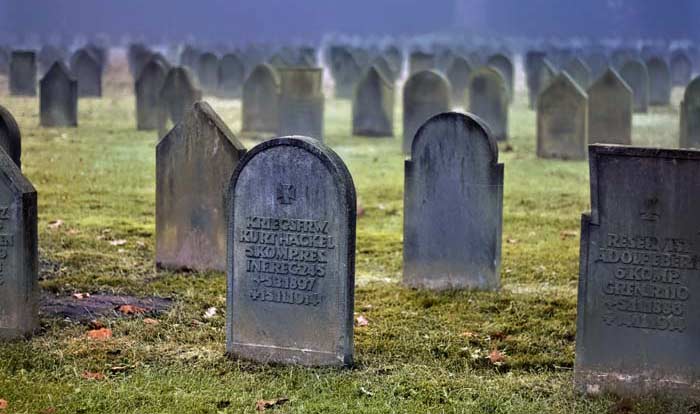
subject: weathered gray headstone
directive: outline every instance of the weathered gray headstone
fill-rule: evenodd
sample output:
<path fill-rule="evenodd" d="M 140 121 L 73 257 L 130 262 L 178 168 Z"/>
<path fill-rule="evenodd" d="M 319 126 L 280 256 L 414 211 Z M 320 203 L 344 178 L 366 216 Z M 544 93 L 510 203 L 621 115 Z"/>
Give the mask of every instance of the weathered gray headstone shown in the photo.
<path fill-rule="evenodd" d="M 97 56 L 86 49 L 80 49 L 71 57 L 71 72 L 78 82 L 78 95 L 81 97 L 100 97 L 102 94 L 102 68 Z"/>
<path fill-rule="evenodd" d="M 281 80 L 278 111 L 278 136 L 295 135 L 302 135 L 312 137 L 322 141 L 323 137 L 324 118 L 324 96 L 322 90 L 322 68 L 280 68 L 278 72 Z"/>
<path fill-rule="evenodd" d="M 491 136 L 498 141 L 505 141 L 508 137 L 508 113 L 509 95 L 508 88 L 505 81 L 498 70 L 487 66 L 472 72 L 468 82 L 468 111 L 477 116 L 487 124 Z"/>
<path fill-rule="evenodd" d="M 180 65 L 188 68 L 193 71 L 197 69 L 198 64 L 201 53 L 198 49 L 190 45 L 185 45 L 180 55 Z"/>
<path fill-rule="evenodd" d="M 353 102 L 352 111 L 352 125 L 353 135 L 380 137 L 389 137 L 393 136 L 394 90 L 393 86 L 383 75 L 377 67 L 371 66 L 357 85 Z"/>
<path fill-rule="evenodd" d="M 466 100 L 466 95 L 468 87 L 469 78 L 472 72 L 472 67 L 466 59 L 460 56 L 456 56 L 451 62 L 446 71 L 446 75 L 450 83 L 452 95 L 451 96 L 452 102 L 456 105 L 464 105 Z"/>
<path fill-rule="evenodd" d="M 435 55 L 428 53 L 419 51 L 415 51 L 410 54 L 409 61 L 409 74 L 412 75 L 424 71 L 431 70 L 435 68 Z"/>
<path fill-rule="evenodd" d="M 665 106 L 670 104 L 671 87 L 672 89 L 670 69 L 664 59 L 657 57 L 651 57 L 646 63 L 649 79 L 649 105 L 660 106 Z"/>
<path fill-rule="evenodd" d="M 496 69 L 500 73 L 506 84 L 507 89 L 509 96 L 508 101 L 512 100 L 514 88 L 514 69 L 513 64 L 510 59 L 506 56 L 501 53 L 490 56 L 487 61 L 487 65 Z"/>
<path fill-rule="evenodd" d="M 554 79 L 540 96 L 537 103 L 537 155 L 541 158 L 553 158 L 577 160 L 585 159 L 586 155 L 588 116 L 588 105 L 586 93 L 563 71 Z"/>
<path fill-rule="evenodd" d="M 633 101 L 633 92 L 614 69 L 609 68 L 606 72 L 591 85 L 587 92 L 588 98 L 588 134 L 590 143 L 600 143 L 626 145 L 631 145 L 631 140 Z"/>
<path fill-rule="evenodd" d="M 333 76 L 334 81 L 335 98 L 352 99 L 356 85 L 362 75 L 362 69 L 352 54 L 348 50 L 344 53 L 340 53 L 336 55 L 335 67 Z"/>
<path fill-rule="evenodd" d="M 526 81 L 528 88 L 528 98 L 529 106 L 531 109 L 535 107 L 537 97 L 541 91 L 540 84 L 540 73 L 545 62 L 546 53 L 541 51 L 528 51 L 526 54 L 525 61 Z"/>
<path fill-rule="evenodd" d="M 10 62 L 9 83 L 9 87 L 11 95 L 18 96 L 36 96 L 37 70 L 37 65 L 35 52 L 23 50 L 16 50 L 11 52 Z"/>
<path fill-rule="evenodd" d="M 158 108 L 159 102 L 159 95 L 162 89 L 167 73 L 167 68 L 158 60 L 152 58 L 142 69 L 135 84 L 136 107 L 137 117 L 137 130 L 154 130 L 158 128 L 158 120 L 159 112 Z"/>
<path fill-rule="evenodd" d="M 685 90 L 682 102 L 680 104 L 680 124 L 679 128 L 680 134 L 679 147 L 684 148 L 693 148 L 700 149 L 700 77 L 695 77 L 688 85 Z"/>
<path fill-rule="evenodd" d="M 170 269 L 224 270 L 226 262 L 226 195 L 228 183 L 235 168 L 245 151 L 234 135 L 207 103 L 202 101 L 196 103 L 182 121 L 160 140 L 156 148 L 156 262 L 159 267 Z"/>
<path fill-rule="evenodd" d="M 270 65 L 266 64 L 262 64 L 255 67 L 255 68 L 246 80 L 243 87 L 242 108 L 242 132 L 266 132 L 275 133 L 278 129 L 278 101 L 279 97 L 280 81 L 275 69 Z"/>
<path fill-rule="evenodd" d="M 391 67 L 394 74 L 395 74 L 394 78 L 397 79 L 400 75 L 403 69 L 403 55 L 401 51 L 398 47 L 394 46 L 390 46 L 384 51 L 383 55 Z"/>
<path fill-rule="evenodd" d="M 677 50 L 672 53 L 670 64 L 670 67 L 673 85 L 678 86 L 682 86 L 684 87 L 690 82 L 693 70 L 692 61 L 685 52 L 681 50 Z"/>
<path fill-rule="evenodd" d="M 549 61 L 545 59 L 539 69 L 537 74 L 537 78 L 536 85 L 533 85 L 538 89 L 531 90 L 533 102 L 533 109 L 536 109 L 539 97 L 549 85 L 557 76 L 557 72 Z"/>
<path fill-rule="evenodd" d="M 591 71 L 589 67 L 580 58 L 576 57 L 563 66 L 563 71 L 567 72 L 570 76 L 578 85 L 580 87 L 585 90 L 590 86 L 591 78 Z"/>
<path fill-rule="evenodd" d="M 223 56 L 219 65 L 219 90 L 222 97 L 229 98 L 240 98 L 246 72 L 245 65 L 238 55 L 230 53 Z"/>
<path fill-rule="evenodd" d="M 264 362 L 290 363 L 311 366 L 331 365 L 340 366 L 353 364 L 353 327 L 356 197 L 352 179 L 342 160 L 331 150 L 316 140 L 304 137 L 285 137 L 263 142 L 251 150 L 241 161 L 232 177 L 228 195 L 227 334 L 227 352 L 232 356 Z"/>
<path fill-rule="evenodd" d="M 9 111 L 0 105 L 0 147 L 13 161 L 21 170 L 21 134 L 17 123 Z"/>
<path fill-rule="evenodd" d="M 153 54 L 145 45 L 138 43 L 129 45 L 127 57 L 128 59 L 130 73 L 131 73 L 134 79 L 137 79 L 139 75 L 142 71 L 145 65 L 149 63 Z"/>
<path fill-rule="evenodd" d="M 450 110 L 450 88 L 449 81 L 442 75 L 436 71 L 432 70 L 426 70 L 415 73 L 408 78 L 404 85 L 403 92 L 403 142 L 402 147 L 405 154 L 410 153 L 412 141 L 419 127 L 434 115 Z"/>
<path fill-rule="evenodd" d="M 698 260 L 700 241 L 699 194 L 694 189 L 700 188 L 700 151 L 593 145 L 589 148 L 591 195 L 591 212 L 582 216 L 579 284 L 574 375 L 576 390 L 590 394 L 612 393 L 636 397 L 654 394 L 675 394 L 696 399 L 700 396 L 700 362 L 696 356 L 700 339 L 700 265 Z"/>
<path fill-rule="evenodd" d="M 488 129 L 475 117 L 457 113 L 442 113 L 428 120 L 418 131 L 413 141 L 410 157 L 405 163 L 403 282 L 409 286 L 433 289 L 445 289 L 460 288 L 494 290 L 499 288 L 500 280 L 501 239 L 503 196 L 503 164 L 498 164 L 498 148 Z"/>
<path fill-rule="evenodd" d="M 77 126 L 78 89 L 78 82 L 63 62 L 55 62 L 49 70 L 40 81 L 40 125 L 44 127 L 73 127 Z"/>
<path fill-rule="evenodd" d="M 159 94 L 158 106 L 159 116 L 158 129 L 160 138 L 173 126 L 182 120 L 186 112 L 190 110 L 195 102 L 201 100 L 202 95 L 201 91 L 197 88 L 191 72 L 184 67 L 174 67 L 169 70 Z"/>
<path fill-rule="evenodd" d="M 647 69 L 645 64 L 638 60 L 629 60 L 623 64 L 619 72 L 621 76 L 632 90 L 634 99 L 634 112 L 641 113 L 646 113 L 648 109 L 649 93 L 649 79 Z"/>
<path fill-rule="evenodd" d="M 37 59 L 39 68 L 39 73 L 43 76 L 50 69 L 54 62 L 59 61 L 64 61 L 66 56 L 66 52 L 61 48 L 57 46 L 53 45 L 44 45 L 41 49 L 37 55 Z"/>
<path fill-rule="evenodd" d="M 0 294 L 3 299 L 0 303 L 0 339 L 6 340 L 20 338 L 31 334 L 39 327 L 38 306 L 39 299 L 38 276 L 37 198 L 36 191 L 32 185 L 22 174 L 19 168 L 4 151 L 0 151 L 0 224 Z"/>
<path fill-rule="evenodd" d="M 205 52 L 199 56 L 199 59 L 197 63 L 197 74 L 200 86 L 205 94 L 214 95 L 218 92 L 219 82 L 219 60 L 217 56 L 210 52 Z"/>

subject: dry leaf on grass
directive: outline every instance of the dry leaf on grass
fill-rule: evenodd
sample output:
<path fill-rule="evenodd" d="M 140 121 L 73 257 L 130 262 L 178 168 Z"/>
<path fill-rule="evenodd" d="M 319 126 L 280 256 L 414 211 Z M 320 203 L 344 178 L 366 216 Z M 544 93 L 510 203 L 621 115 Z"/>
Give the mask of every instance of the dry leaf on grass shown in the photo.
<path fill-rule="evenodd" d="M 143 320 L 144 324 L 151 325 L 158 325 L 159 323 L 159 321 L 155 319 L 151 318 L 144 318 Z"/>
<path fill-rule="evenodd" d="M 356 318 L 356 325 L 359 327 L 369 326 L 369 322 L 367 318 L 362 315 L 361 315 Z"/>
<path fill-rule="evenodd" d="M 97 372 L 84 371 L 81 375 L 83 379 L 90 380 L 95 380 L 97 381 L 105 379 L 105 375 L 101 373 Z"/>
<path fill-rule="evenodd" d="M 87 334 L 89 339 L 96 340 L 106 340 L 112 337 L 112 330 L 108 328 L 103 328 L 99 329 L 89 330 Z"/>
<path fill-rule="evenodd" d="M 0 410 L 4 410 L 8 408 L 8 401 L 3 399 L 0 399 Z"/>
<path fill-rule="evenodd" d="M 474 337 L 475 335 L 476 334 L 470 331 L 465 331 L 460 334 L 461 337 L 470 338 Z"/>
<path fill-rule="evenodd" d="M 256 403 L 255 408 L 256 406 L 256 411 L 264 411 L 268 408 L 271 408 L 276 406 L 280 406 L 287 402 L 290 399 L 282 397 L 284 398 L 280 398 L 272 400 L 258 400 Z"/>
<path fill-rule="evenodd" d="M 116 310 L 121 313 L 127 315 L 134 315 L 141 314 L 145 313 L 149 311 L 149 309 L 137 306 L 135 305 L 126 304 L 118 306 Z"/>
<path fill-rule="evenodd" d="M 496 349 L 494 349 L 489 353 L 488 358 L 492 364 L 497 365 L 497 366 L 502 365 L 505 359 L 505 355 Z"/>

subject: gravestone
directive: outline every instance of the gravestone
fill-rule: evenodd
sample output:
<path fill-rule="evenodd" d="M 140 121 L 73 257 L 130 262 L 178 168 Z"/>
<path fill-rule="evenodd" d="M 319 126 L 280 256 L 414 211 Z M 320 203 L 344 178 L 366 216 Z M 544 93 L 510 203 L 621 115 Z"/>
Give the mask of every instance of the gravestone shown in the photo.
<path fill-rule="evenodd" d="M 246 72 L 244 63 L 237 54 L 230 53 L 223 56 L 220 62 L 219 69 L 219 90 L 222 97 L 229 98 L 240 98 Z"/>
<path fill-rule="evenodd" d="M 301 135 L 313 137 L 321 141 L 323 140 L 324 114 L 324 96 L 322 90 L 322 68 L 282 68 L 278 71 L 281 82 L 278 111 L 278 136 L 295 135 Z"/>
<path fill-rule="evenodd" d="M 526 53 L 525 61 L 526 81 L 528 88 L 528 98 L 529 106 L 531 109 L 535 107 L 536 99 L 540 92 L 540 72 L 545 63 L 546 52 L 534 50 Z"/>
<path fill-rule="evenodd" d="M 651 57 L 646 63 L 649 79 L 649 105 L 656 106 L 665 106 L 670 104 L 671 87 L 672 89 L 670 69 L 664 59 L 657 57 Z"/>
<path fill-rule="evenodd" d="M 337 55 L 335 65 L 337 65 L 334 71 L 334 89 L 336 98 L 347 99 L 351 99 L 356 85 L 362 75 L 362 69 L 350 52 L 345 52 L 347 53 Z"/>
<path fill-rule="evenodd" d="M 508 114 L 509 94 L 507 86 L 499 71 L 491 67 L 486 66 L 473 72 L 469 78 L 468 89 L 468 111 L 477 116 L 486 123 L 489 129 L 491 137 L 498 141 L 505 141 L 508 137 Z"/>
<path fill-rule="evenodd" d="M 377 67 L 371 66 L 368 70 L 358 84 L 356 88 L 352 109 L 352 125 L 353 135 L 379 137 L 393 137 L 394 88 L 392 84 L 385 78 Z"/>
<path fill-rule="evenodd" d="M 55 62 L 49 70 L 40 81 L 40 125 L 44 127 L 77 127 L 78 90 L 78 82 L 63 62 Z"/>
<path fill-rule="evenodd" d="M 684 92 L 683 99 L 680 104 L 680 125 L 679 130 L 680 132 L 679 147 L 684 148 L 693 148 L 700 149 L 700 77 L 697 77 L 689 83 Z"/>
<path fill-rule="evenodd" d="M 697 191 L 688 191 L 700 187 L 700 151 L 592 145 L 589 149 L 591 212 L 582 216 L 574 381 L 578 391 L 590 394 L 612 393 L 624 396 L 643 397 L 655 394 L 700 398 L 700 362 L 697 358 L 697 345 L 700 341 L 700 279 L 698 256 L 700 219 L 697 214 L 700 204 Z"/>
<path fill-rule="evenodd" d="M 199 60 L 201 53 L 198 49 L 190 45 L 185 45 L 180 55 L 180 65 L 188 68 L 193 71 L 197 70 Z"/>
<path fill-rule="evenodd" d="M 432 54 L 419 51 L 415 51 L 410 54 L 409 61 L 409 74 L 412 75 L 424 71 L 431 70 L 435 68 L 435 56 Z"/>
<path fill-rule="evenodd" d="M 14 118 L 6 108 L 0 106 L 0 147 L 12 160 L 21 170 L 21 134 L 18 126 Z"/>
<path fill-rule="evenodd" d="M 159 95 L 165 81 L 167 70 L 165 66 L 157 59 L 152 58 L 142 69 L 135 85 L 137 120 L 137 130 L 154 130 L 158 128 L 158 120 L 159 112 L 158 108 L 159 102 Z"/>
<path fill-rule="evenodd" d="M 227 334 L 227 351 L 231 356 L 263 362 L 290 363 L 311 366 L 333 365 L 340 366 L 353 364 L 353 330 L 356 198 L 351 176 L 339 156 L 317 140 L 304 137 L 285 137 L 264 142 L 255 147 L 242 159 L 232 177 L 228 195 Z"/>
<path fill-rule="evenodd" d="M 649 92 L 649 79 L 647 69 L 644 63 L 638 60 L 629 60 L 624 64 L 623 64 L 619 72 L 624 81 L 633 90 L 634 104 L 634 112 L 639 113 L 646 113 L 648 108 Z"/>
<path fill-rule="evenodd" d="M 108 51 L 104 48 L 94 44 L 89 43 L 84 46 L 84 48 L 97 62 L 100 68 L 100 71 L 103 71 L 107 62 L 108 56 Z"/>
<path fill-rule="evenodd" d="M 468 86 L 469 78 L 472 72 L 472 67 L 466 59 L 460 56 L 456 56 L 447 68 L 446 75 L 451 87 L 451 96 L 452 102 L 456 105 L 464 105 L 466 100 L 466 94 L 468 90 Z"/>
<path fill-rule="evenodd" d="M 540 96 L 537 103 L 537 156 L 541 158 L 557 158 L 567 160 L 581 160 L 586 158 L 588 111 L 587 94 L 563 71 L 554 79 Z"/>
<path fill-rule="evenodd" d="M 614 51 L 611 56 L 611 62 L 614 67 L 619 71 L 625 63 L 626 63 L 630 60 L 635 60 L 639 59 L 639 52 L 632 48 L 621 48 Z"/>
<path fill-rule="evenodd" d="M 514 71 L 513 64 L 510 59 L 506 56 L 501 53 L 490 56 L 487 61 L 487 65 L 495 69 L 499 72 L 506 83 L 506 85 L 509 96 L 508 101 L 512 100 L 513 93 L 514 89 Z"/>
<path fill-rule="evenodd" d="M 626 145 L 631 145 L 633 101 L 633 92 L 614 69 L 609 68 L 606 72 L 591 85 L 587 92 L 588 98 L 588 134 L 590 143 L 600 143 Z"/>
<path fill-rule="evenodd" d="M 380 72 L 385 79 L 393 86 L 396 80 L 400 74 L 396 72 L 385 58 L 381 56 L 379 56 L 373 60 L 372 66 L 376 67 Z"/>
<path fill-rule="evenodd" d="M 591 70 L 580 58 L 576 57 L 568 62 L 563 68 L 576 83 L 580 87 L 585 90 L 590 86 L 591 78 Z"/>
<path fill-rule="evenodd" d="M 190 110 L 195 102 L 201 100 L 202 96 L 201 91 L 195 86 L 195 82 L 190 71 L 183 67 L 174 67 L 169 70 L 159 94 L 157 107 L 159 112 L 158 133 L 161 138 L 167 131 L 167 130 L 182 120 L 186 112 Z"/>
<path fill-rule="evenodd" d="M 498 149 L 495 141 L 478 118 L 458 113 L 442 113 L 428 120 L 418 131 L 413 141 L 409 159 L 405 163 L 403 282 L 412 287 L 435 289 L 451 289 L 458 288 L 496 290 L 500 284 L 501 237 L 503 197 L 503 164 L 498 164 Z"/>
<path fill-rule="evenodd" d="M 446 78 L 436 71 L 432 70 L 426 70 L 415 73 L 408 78 L 404 85 L 403 92 L 403 142 L 402 146 L 404 154 L 410 153 L 412 140 L 421 125 L 430 118 L 435 115 L 450 110 L 450 87 L 449 82 Z"/>
<path fill-rule="evenodd" d="M 557 76 L 557 72 L 549 61 L 545 59 L 542 65 L 539 69 L 537 76 L 536 88 L 533 92 L 533 109 L 537 108 L 537 102 L 540 96 L 543 92 L 556 77 Z"/>
<path fill-rule="evenodd" d="M 242 131 L 250 133 L 255 132 L 266 132 L 273 133 L 278 130 L 278 99 L 280 84 L 279 78 L 275 70 L 271 65 L 265 64 L 257 65 L 243 85 L 242 108 Z"/>
<path fill-rule="evenodd" d="M 66 54 L 65 50 L 57 46 L 53 45 L 46 45 L 42 47 L 37 55 L 37 59 L 39 68 L 39 72 L 42 77 L 50 69 L 54 62 L 60 61 L 64 61 Z"/>
<path fill-rule="evenodd" d="M 10 61 L 10 52 L 5 48 L 1 46 L 0 47 L 0 74 L 7 74 L 9 73 Z"/>
<path fill-rule="evenodd" d="M 245 151 L 232 132 L 206 102 L 197 102 L 179 123 L 158 142 L 156 149 L 156 262 L 159 267 L 169 269 L 224 270 L 226 262 L 226 189 L 234 169 Z"/>
<path fill-rule="evenodd" d="M 134 79 L 138 79 L 144 67 L 150 62 L 152 57 L 152 52 L 144 45 L 139 43 L 135 43 L 129 45 L 127 57 L 128 59 L 129 69 Z"/>
<path fill-rule="evenodd" d="M 607 69 L 609 65 L 609 61 L 605 53 L 601 51 L 596 51 L 598 52 L 593 52 L 586 56 L 585 62 L 590 69 L 591 73 L 591 80 L 598 79 Z"/>
<path fill-rule="evenodd" d="M 10 63 L 9 86 L 11 95 L 16 96 L 36 96 L 37 66 L 35 52 L 23 50 L 16 50 L 11 53 Z"/>
<path fill-rule="evenodd" d="M 403 69 L 403 55 L 401 51 L 398 47 L 394 46 L 388 46 L 385 51 L 383 55 L 391 67 L 394 74 L 395 74 L 394 78 L 396 79 L 400 76 Z"/>
<path fill-rule="evenodd" d="M 673 85 L 685 87 L 690 81 L 692 76 L 692 70 L 693 68 L 691 60 L 683 50 L 677 50 L 672 53 L 670 63 L 670 67 Z"/>
<path fill-rule="evenodd" d="M 71 59 L 71 71 L 73 75 L 78 82 L 78 95 L 81 97 L 100 97 L 102 94 L 102 68 L 97 56 L 85 49 L 80 49 L 74 53 Z"/>
<path fill-rule="evenodd" d="M 219 82 L 219 60 L 217 56 L 210 52 L 206 52 L 201 54 L 197 63 L 197 72 L 199 83 L 204 93 L 210 95 L 214 95 L 218 92 Z"/>
<path fill-rule="evenodd" d="M 0 285 L 0 293 L 3 299 L 0 303 L 0 339 L 5 340 L 22 338 L 29 335 L 39 328 L 38 305 L 40 295 L 38 285 L 37 195 L 33 186 L 22 174 L 19 168 L 4 151 L 0 151 L 0 224 Z"/>

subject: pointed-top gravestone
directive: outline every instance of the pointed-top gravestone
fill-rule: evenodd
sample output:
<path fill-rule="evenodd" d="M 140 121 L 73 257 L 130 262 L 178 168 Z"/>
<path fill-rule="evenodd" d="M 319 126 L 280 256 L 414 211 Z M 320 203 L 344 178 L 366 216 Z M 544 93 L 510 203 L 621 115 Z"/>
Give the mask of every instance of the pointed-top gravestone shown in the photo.
<path fill-rule="evenodd" d="M 679 147 L 684 148 L 691 148 L 700 149 L 700 77 L 697 77 L 689 83 L 684 92 L 683 99 L 680 105 L 680 134 Z"/>
<path fill-rule="evenodd" d="M 196 87 L 195 82 L 189 70 L 183 67 L 174 67 L 169 70 L 159 94 L 158 104 L 159 118 L 158 126 L 159 136 L 163 136 L 167 131 L 170 126 L 173 126 L 182 120 L 186 112 L 190 110 L 195 101 L 200 100 L 202 95 L 200 90 Z"/>
<path fill-rule="evenodd" d="M 165 81 L 167 73 L 167 69 L 158 59 L 152 58 L 142 69 L 135 84 L 137 123 L 137 130 L 154 130 L 158 128 L 158 115 L 159 95 Z"/>
<path fill-rule="evenodd" d="M 295 135 L 302 135 L 312 137 L 322 141 L 323 137 L 324 117 L 324 97 L 322 89 L 322 79 L 323 71 L 319 68 L 280 68 L 278 71 L 281 81 L 278 112 L 278 136 Z"/>
<path fill-rule="evenodd" d="M 156 148 L 156 262 L 159 267 L 170 269 L 224 270 L 226 262 L 226 227 L 225 198 L 227 186 L 235 167 L 245 152 L 244 148 L 225 124 L 206 102 L 197 102 L 182 121 L 160 140 Z"/>
<path fill-rule="evenodd" d="M 35 52 L 31 51 L 23 51 L 17 50 L 11 52 L 10 62 L 9 87 L 11 95 L 18 96 L 36 96 L 37 71 L 37 65 Z"/>
<path fill-rule="evenodd" d="M 78 95 L 81 97 L 100 97 L 102 94 L 102 67 L 97 57 L 86 49 L 80 49 L 71 57 L 71 70 L 78 83 Z"/>
<path fill-rule="evenodd" d="M 227 98 L 240 98 L 246 72 L 244 63 L 239 56 L 233 53 L 229 53 L 222 57 L 219 66 L 219 91 L 221 96 Z"/>
<path fill-rule="evenodd" d="M 585 90 L 590 86 L 591 78 L 591 71 L 587 64 L 580 59 L 581 58 L 576 57 L 568 62 L 563 68 L 576 83 L 580 87 Z"/>
<path fill-rule="evenodd" d="M 430 118 L 435 115 L 450 110 L 450 88 L 449 81 L 442 75 L 436 71 L 429 70 L 413 73 L 404 84 L 403 93 L 403 150 L 405 154 L 409 154 L 411 147 L 411 143 L 419 127 Z"/>
<path fill-rule="evenodd" d="M 49 70 L 40 81 L 40 125 L 44 127 L 77 127 L 78 90 L 78 84 L 77 80 L 73 78 L 72 74 L 63 62 L 55 62 Z"/>
<path fill-rule="evenodd" d="M 686 87 L 685 86 L 689 83 L 691 79 L 693 68 L 692 61 L 683 50 L 677 50 L 672 53 L 670 63 L 670 67 L 673 85 Z"/>
<path fill-rule="evenodd" d="M 353 101 L 352 112 L 352 125 L 353 135 L 379 137 L 393 137 L 394 88 L 392 84 L 385 78 L 377 67 L 371 66 L 357 85 Z"/>
<path fill-rule="evenodd" d="M 38 306 L 39 300 L 38 275 L 37 201 L 37 195 L 33 186 L 22 174 L 18 166 L 4 151 L 0 151 L 0 292 L 2 299 L 0 303 L 0 340 L 16 339 L 29 335 L 39 328 Z"/>
<path fill-rule="evenodd" d="M 493 67 L 500 73 L 506 84 L 507 89 L 509 96 L 509 102 L 512 98 L 514 93 L 514 70 L 512 61 L 508 57 L 500 53 L 490 56 L 487 61 L 487 65 Z"/>
<path fill-rule="evenodd" d="M 472 67 L 466 59 L 460 56 L 456 56 L 447 67 L 446 74 L 451 87 L 451 98 L 454 105 L 459 106 L 465 105 L 466 97 L 468 86 L 469 78 L 472 72 Z"/>
<path fill-rule="evenodd" d="M 286 137 L 266 141 L 253 148 L 239 163 L 229 185 L 228 202 L 227 327 L 227 352 L 236 357 L 263 362 L 275 362 L 313 366 L 343 366 L 353 364 L 353 329 L 356 198 L 351 176 L 339 156 L 317 140 L 304 137 Z"/>
<path fill-rule="evenodd" d="M 219 82 L 219 58 L 214 53 L 206 52 L 199 56 L 197 64 L 197 75 L 202 89 L 205 94 L 212 95 L 216 94 L 218 92 Z"/>
<path fill-rule="evenodd" d="M 633 92 L 614 69 L 608 68 L 604 74 L 591 85 L 587 92 L 588 96 L 588 134 L 590 143 L 600 143 L 626 145 L 631 145 L 633 101 Z"/>
<path fill-rule="evenodd" d="M 21 168 L 21 134 L 17 123 L 9 111 L 0 105 L 0 148 L 14 161 L 17 166 Z"/>
<path fill-rule="evenodd" d="M 486 123 L 489 129 L 491 136 L 498 141 L 505 141 L 508 137 L 508 105 L 509 94 L 507 85 L 500 72 L 493 68 L 489 67 L 483 67 L 471 73 L 468 83 L 468 111 L 477 116 Z"/>
<path fill-rule="evenodd" d="M 537 155 L 541 158 L 556 158 L 568 160 L 584 160 L 586 156 L 588 113 L 588 103 L 586 94 L 567 73 L 562 72 L 554 79 L 540 96 L 537 103 Z"/>
<path fill-rule="evenodd" d="M 415 51 L 410 54 L 409 61 L 409 73 L 412 75 L 424 71 L 433 70 L 435 67 L 435 56 L 432 54 L 419 51 Z"/>
<path fill-rule="evenodd" d="M 624 81 L 633 90 L 634 104 L 634 112 L 641 113 L 646 113 L 648 108 L 649 94 L 649 81 L 648 72 L 645 64 L 638 60 L 629 60 L 622 65 L 619 72 Z"/>
<path fill-rule="evenodd" d="M 700 362 L 696 356 L 700 339 L 700 277 L 698 258 L 700 254 L 700 195 L 695 189 L 700 188 L 700 151 L 599 145 L 593 145 L 589 148 L 591 212 L 582 216 L 574 378 L 576 390 L 589 394 L 616 394 L 629 397 L 645 397 L 655 394 L 700 399 Z"/>
<path fill-rule="evenodd" d="M 405 161 L 404 237 L 403 282 L 409 286 L 432 289 L 450 289 L 457 288 L 493 290 L 500 288 L 501 237 L 503 196 L 503 164 L 498 164 L 498 149 L 495 141 L 477 117 L 456 113 L 442 113 L 428 120 L 418 131 L 413 141 L 409 160 Z"/>
<path fill-rule="evenodd" d="M 265 64 L 256 66 L 244 83 L 242 101 L 242 131 L 248 133 L 260 132 L 275 133 L 278 129 L 278 99 L 280 84 L 279 76 L 271 65 Z"/>
<path fill-rule="evenodd" d="M 657 57 L 653 57 L 646 61 L 646 66 L 648 71 L 649 81 L 649 105 L 658 106 L 665 106 L 670 104 L 670 98 L 672 85 L 671 82 L 671 74 L 668 65 L 664 59 Z"/>

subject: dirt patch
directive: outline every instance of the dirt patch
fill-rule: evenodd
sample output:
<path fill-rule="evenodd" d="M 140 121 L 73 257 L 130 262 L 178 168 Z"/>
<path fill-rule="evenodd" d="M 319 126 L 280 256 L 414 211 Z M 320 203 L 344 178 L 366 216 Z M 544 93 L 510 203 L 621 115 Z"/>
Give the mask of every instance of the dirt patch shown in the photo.
<path fill-rule="evenodd" d="M 47 294 L 42 297 L 40 304 L 40 312 L 43 317 L 57 317 L 83 323 L 103 317 L 123 317 L 127 315 L 117 309 L 123 305 L 130 305 L 143 309 L 143 316 L 156 316 L 170 308 L 173 303 L 172 299 L 156 297 L 137 298 L 133 296 L 122 295 L 93 294 L 80 298 L 73 296 L 56 296 Z"/>

